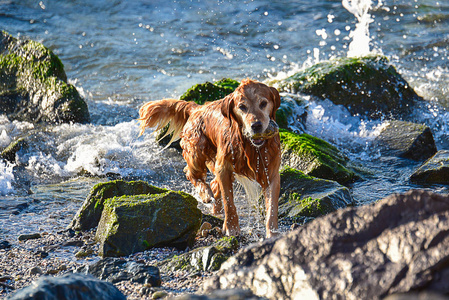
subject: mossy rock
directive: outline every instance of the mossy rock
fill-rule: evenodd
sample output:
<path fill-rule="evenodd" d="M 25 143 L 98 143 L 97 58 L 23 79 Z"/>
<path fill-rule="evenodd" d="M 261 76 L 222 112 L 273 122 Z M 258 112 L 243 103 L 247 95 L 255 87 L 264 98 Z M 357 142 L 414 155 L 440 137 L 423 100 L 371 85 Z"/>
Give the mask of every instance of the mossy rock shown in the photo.
<path fill-rule="evenodd" d="M 449 184 L 449 150 L 439 150 L 435 155 L 430 158 L 419 167 L 410 177 L 411 181 L 419 183 L 434 184 Z"/>
<path fill-rule="evenodd" d="M 273 81 L 269 83 L 277 86 L 279 91 L 295 93 L 299 92 L 325 99 L 329 99 L 335 104 L 345 106 L 353 115 L 363 115 L 373 118 L 392 115 L 406 116 L 411 110 L 416 101 L 421 99 L 384 56 L 373 55 L 358 58 L 346 57 L 318 63 L 281 81 Z"/>
<path fill-rule="evenodd" d="M 180 98 L 180 100 L 191 101 L 201 105 L 205 103 L 223 98 L 234 91 L 240 84 L 239 82 L 228 78 L 226 78 L 219 81 L 213 83 L 207 82 L 200 84 L 195 85 L 187 90 Z"/>
<path fill-rule="evenodd" d="M 161 262 L 158 266 L 164 274 L 180 270 L 184 270 L 189 272 L 204 271 L 218 271 L 222 263 L 238 250 L 239 244 L 237 238 L 232 236 L 230 237 L 224 237 L 209 246 L 201 247 L 180 255 L 169 258 Z"/>
<path fill-rule="evenodd" d="M 353 205 L 354 202 L 347 188 L 334 181 L 320 179 L 309 176 L 298 170 L 287 167 L 281 170 L 280 174 L 281 178 L 281 188 L 279 202 L 279 218 L 281 221 L 294 222 L 301 222 L 306 218 L 315 218 L 332 212 L 338 209 Z"/>
<path fill-rule="evenodd" d="M 183 250 L 187 247 L 192 247 L 198 230 L 200 226 L 202 216 L 201 212 L 197 207 L 197 200 L 186 192 L 164 191 L 154 194 L 115 197 L 107 199 L 104 203 L 104 207 L 95 237 L 96 241 L 100 242 L 99 255 L 104 256 L 123 256 L 157 247 L 174 247 Z"/>
<path fill-rule="evenodd" d="M 83 204 L 74 217 L 69 227 L 74 230 L 88 230 L 97 226 L 100 220 L 104 205 L 104 203 L 107 199 L 119 196 L 130 195 L 153 194 L 157 194 L 169 191 L 168 190 L 149 185 L 149 184 L 143 181 L 132 181 L 128 182 L 121 180 L 116 180 L 97 184 L 93 187 Z"/>
<path fill-rule="evenodd" d="M 307 134 L 297 134 L 284 130 L 280 130 L 281 152 L 282 165 L 300 170 L 306 174 L 312 176 L 325 179 L 333 180 L 343 184 L 355 179 L 355 173 L 347 168 L 348 159 L 335 147 L 323 140 Z"/>
<path fill-rule="evenodd" d="M 74 86 L 67 83 L 67 79 L 62 62 L 53 52 L 41 44 L 31 40 L 18 40 L 2 30 L 0 37 L 0 113 L 6 114 L 8 118 L 27 121 L 34 123 L 44 122 L 55 123 L 75 122 L 88 123 L 90 118 L 87 105 Z"/>
<path fill-rule="evenodd" d="M 375 142 L 380 148 L 382 154 L 394 155 L 419 161 L 426 160 L 432 156 L 438 151 L 431 131 L 429 127 L 423 124 L 419 124 L 405 121 L 392 120 L 380 133 Z"/>
<path fill-rule="evenodd" d="M 16 159 L 16 155 L 19 151 L 27 148 L 28 147 L 28 143 L 25 138 L 18 138 L 18 139 L 10 143 L 5 149 L 1 151 L 0 157 L 9 162 L 14 163 Z"/>
<path fill-rule="evenodd" d="M 279 108 L 276 113 L 276 122 L 280 128 L 296 132 L 304 132 L 307 115 L 308 102 L 303 98 L 299 95 L 283 93 L 281 93 L 281 104 Z"/>

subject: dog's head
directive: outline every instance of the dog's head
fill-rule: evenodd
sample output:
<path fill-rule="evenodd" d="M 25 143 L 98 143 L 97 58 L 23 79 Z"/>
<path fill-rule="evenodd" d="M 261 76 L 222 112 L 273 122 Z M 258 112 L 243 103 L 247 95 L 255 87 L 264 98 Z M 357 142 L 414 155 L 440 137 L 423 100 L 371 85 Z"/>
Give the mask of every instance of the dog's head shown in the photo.
<path fill-rule="evenodd" d="M 230 95 L 225 100 L 222 109 L 223 114 L 230 118 L 234 118 L 241 126 L 242 134 L 248 138 L 254 146 L 261 146 L 265 143 L 263 139 L 253 139 L 254 136 L 263 134 L 269 126 L 271 120 L 275 121 L 275 114 L 280 105 L 280 97 L 277 90 L 262 83 L 247 79 L 242 81 L 241 85 Z"/>

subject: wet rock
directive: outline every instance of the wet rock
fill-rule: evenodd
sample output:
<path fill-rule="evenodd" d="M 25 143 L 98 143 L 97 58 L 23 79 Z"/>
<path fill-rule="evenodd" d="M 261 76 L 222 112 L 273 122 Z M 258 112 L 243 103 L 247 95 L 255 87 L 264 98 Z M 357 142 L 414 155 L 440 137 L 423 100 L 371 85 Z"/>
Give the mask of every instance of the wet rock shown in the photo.
<path fill-rule="evenodd" d="M 74 86 L 67 83 L 67 77 L 60 59 L 50 50 L 41 44 L 31 40 L 19 40 L 2 31 L 0 35 L 0 113 L 6 114 L 9 119 L 29 121 L 33 123 L 44 122 L 55 123 L 78 122 L 84 123 L 89 122 L 89 114 L 87 105 L 81 97 Z"/>
<path fill-rule="evenodd" d="M 180 100 L 193 101 L 201 105 L 205 103 L 223 98 L 234 91 L 240 84 L 240 82 L 227 78 L 214 82 L 215 83 L 207 82 L 200 84 L 195 85 L 187 90 L 180 98 Z"/>
<path fill-rule="evenodd" d="M 167 259 L 159 264 L 161 271 L 165 273 L 169 273 L 178 270 L 186 270 L 192 273 L 199 271 L 217 271 L 220 267 L 222 263 L 238 249 L 239 243 L 235 237 L 225 237 L 210 245 L 212 246 L 201 247 L 180 255 Z"/>
<path fill-rule="evenodd" d="M 1 152 L 0 157 L 1 158 L 12 163 L 16 162 L 16 155 L 20 150 L 25 149 L 29 146 L 28 145 L 27 141 L 23 138 L 19 138 L 11 143 Z"/>
<path fill-rule="evenodd" d="M 266 299 L 266 298 L 255 296 L 252 292 L 248 290 L 238 289 L 228 289 L 226 290 L 220 290 L 214 291 L 209 294 L 205 295 L 187 294 L 176 297 L 170 297 L 166 300 L 247 300 Z"/>
<path fill-rule="evenodd" d="M 125 300 L 126 298 L 119 290 L 110 283 L 99 280 L 90 275 L 78 274 L 68 274 L 62 277 L 57 277 L 43 276 L 37 281 L 31 285 L 16 292 L 7 299 L 12 300 L 26 300 L 36 299 L 56 300 L 65 299 L 82 300 L 86 299 L 99 300 L 118 300 L 122 299 Z"/>
<path fill-rule="evenodd" d="M 129 281 L 155 287 L 161 285 L 161 279 L 159 270 L 157 267 L 145 265 L 145 264 L 136 262 L 123 260 L 116 258 L 104 258 L 97 262 L 89 265 L 86 265 L 77 269 L 77 273 L 90 274 L 100 279 L 113 283 L 124 281 Z"/>
<path fill-rule="evenodd" d="M 427 159 L 435 154 L 437 150 L 432 133 L 429 127 L 425 125 L 402 121 L 392 120 L 380 133 L 375 142 L 380 146 L 381 150 L 384 154 L 393 155 L 419 161 Z"/>
<path fill-rule="evenodd" d="M 100 243 L 99 256 L 122 256 L 156 247 L 175 247 L 182 250 L 188 247 L 192 247 L 197 232 L 201 224 L 202 213 L 197 207 L 197 200 L 190 195 L 183 192 L 161 190 L 161 192 L 147 195 L 125 196 L 107 199 L 104 203 L 104 207 L 95 238 Z"/>
<path fill-rule="evenodd" d="M 20 241 L 24 241 L 32 239 L 38 239 L 42 237 L 41 234 L 37 233 L 32 233 L 34 234 L 24 234 L 19 236 L 18 239 Z"/>
<path fill-rule="evenodd" d="M 355 179 L 355 173 L 347 168 L 348 160 L 338 149 L 323 140 L 307 134 L 296 134 L 292 132 L 280 130 L 281 148 L 281 162 L 282 166 L 286 166 L 300 170 L 306 174 L 315 177 L 332 180 L 336 181 L 343 184 Z"/>
<path fill-rule="evenodd" d="M 4 240 L 0 242 L 0 250 L 4 249 L 8 249 L 11 248 L 12 245 L 6 240 Z"/>
<path fill-rule="evenodd" d="M 410 180 L 415 182 L 426 183 L 434 183 L 449 184 L 449 150 L 439 150 L 435 155 L 430 158 L 425 162 L 411 175 Z"/>
<path fill-rule="evenodd" d="M 40 267 L 36 266 L 28 270 L 28 274 L 31 275 L 42 274 L 44 273 L 42 269 Z"/>
<path fill-rule="evenodd" d="M 353 205 L 354 202 L 347 188 L 333 181 L 315 178 L 304 174 L 300 171 L 290 168 L 285 168 L 280 172 L 281 178 L 281 187 L 279 201 L 279 219 L 282 221 L 303 223 L 304 221 L 330 213 L 338 209 Z"/>
<path fill-rule="evenodd" d="M 322 99 L 328 99 L 337 105 L 343 105 L 354 115 L 365 115 L 375 119 L 382 116 L 399 115 L 406 116 L 410 111 L 414 103 L 420 98 L 384 56 L 367 56 L 359 58 L 340 58 L 316 64 L 283 80 L 269 82 L 277 87 L 280 92 L 282 91 L 295 93 L 299 92 L 316 96 Z"/>
<path fill-rule="evenodd" d="M 121 180 L 116 180 L 97 184 L 93 187 L 83 204 L 76 214 L 68 228 L 75 230 L 88 230 L 97 226 L 102 213 L 105 200 L 116 196 L 133 195 L 160 193 L 167 190 L 152 186 L 143 181 L 132 181 L 128 182 Z"/>
<path fill-rule="evenodd" d="M 212 227 L 222 227 L 224 222 L 223 219 L 210 214 L 203 214 L 202 219 L 202 223 L 210 223 Z"/>
<path fill-rule="evenodd" d="M 449 292 L 447 281 L 449 254 L 449 197 L 426 191 L 415 190 L 402 194 L 395 194 L 370 205 L 343 209 L 313 221 L 284 236 L 251 245 L 229 259 L 212 279 L 205 283 L 205 291 L 234 288 L 250 289 L 256 294 L 272 299 L 382 299 L 389 295 L 423 290 L 445 294 Z"/>
<path fill-rule="evenodd" d="M 295 132 L 304 132 L 307 115 L 307 111 L 308 103 L 304 97 L 300 95 L 294 94 L 285 93 L 281 93 L 281 104 L 279 108 L 276 113 L 276 121 L 280 128 L 281 128 Z"/>

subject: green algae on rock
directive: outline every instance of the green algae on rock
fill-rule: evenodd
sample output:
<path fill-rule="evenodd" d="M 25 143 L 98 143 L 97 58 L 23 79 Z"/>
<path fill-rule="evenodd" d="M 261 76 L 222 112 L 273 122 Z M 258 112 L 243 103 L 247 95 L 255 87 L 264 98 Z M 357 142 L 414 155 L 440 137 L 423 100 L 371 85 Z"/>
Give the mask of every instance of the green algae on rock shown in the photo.
<path fill-rule="evenodd" d="M 284 130 L 280 131 L 282 165 L 300 170 L 306 174 L 315 177 L 337 181 L 342 184 L 349 182 L 355 178 L 355 174 L 346 168 L 348 160 L 338 149 L 323 140 L 307 134 L 297 134 Z"/>
<path fill-rule="evenodd" d="M 335 104 L 344 106 L 353 114 L 366 115 L 372 118 L 376 118 L 385 115 L 406 115 L 410 110 L 412 105 L 420 98 L 384 56 L 373 55 L 359 58 L 350 58 L 346 57 L 318 63 L 283 80 L 269 82 L 278 87 L 279 91 L 291 92 L 295 93 L 299 92 L 316 96 L 322 99 L 329 99 Z"/>
<path fill-rule="evenodd" d="M 237 81 L 229 78 L 224 78 L 223 80 L 217 81 L 213 83 L 207 82 L 200 84 L 195 85 L 187 90 L 180 98 L 180 100 L 191 101 L 201 105 L 205 103 L 223 98 L 234 91 L 241 83 Z"/>
<path fill-rule="evenodd" d="M 142 251 L 155 247 L 175 247 L 183 250 L 187 247 L 192 247 L 198 230 L 201 223 L 202 213 L 197 207 L 197 200 L 189 194 L 183 192 L 168 191 L 160 193 L 144 195 L 125 196 L 110 198 L 104 202 L 104 207 L 95 238 L 100 243 L 99 256 L 123 256 Z"/>
<path fill-rule="evenodd" d="M 78 211 L 68 227 L 74 230 L 88 230 L 97 226 L 101 216 L 106 199 L 112 198 L 118 196 L 131 195 L 150 194 L 167 192 L 168 190 L 149 185 L 149 184 L 143 181 L 132 181 L 128 182 L 120 180 L 106 182 L 100 183 L 94 186 L 87 197 L 82 206 Z"/>
<path fill-rule="evenodd" d="M 76 122 L 87 123 L 90 118 L 87 105 L 74 86 L 67 83 L 67 79 L 62 62 L 53 52 L 41 44 L 31 40 L 18 40 L 2 30 L 0 34 L 0 113 L 6 114 L 8 118 L 27 121 L 35 123 L 41 122 L 58 123 Z"/>
<path fill-rule="evenodd" d="M 279 202 L 279 219 L 289 221 L 300 222 L 306 218 L 322 216 L 338 209 L 353 205 L 354 202 L 347 188 L 334 181 L 320 179 L 309 176 L 298 170 L 287 167 L 280 171 L 281 179 L 281 188 Z"/>

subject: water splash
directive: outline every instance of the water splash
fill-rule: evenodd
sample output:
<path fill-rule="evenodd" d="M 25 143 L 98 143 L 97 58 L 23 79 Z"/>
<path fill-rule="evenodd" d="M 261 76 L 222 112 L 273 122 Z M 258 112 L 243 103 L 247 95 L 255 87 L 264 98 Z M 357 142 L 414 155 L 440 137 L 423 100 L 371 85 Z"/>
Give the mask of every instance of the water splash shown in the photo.
<path fill-rule="evenodd" d="M 15 191 L 12 184 L 14 180 L 14 178 L 13 169 L 14 165 L 0 161 L 0 195 L 4 195 L 13 194 Z"/>
<path fill-rule="evenodd" d="M 369 12 L 372 7 L 372 0 L 342 0 L 342 6 L 346 9 L 357 18 L 358 23 L 356 25 L 356 29 L 350 32 L 349 37 L 352 38 L 347 55 L 349 57 L 354 57 L 366 55 L 371 53 L 369 45 L 371 39 L 369 33 L 369 24 L 374 21 Z M 382 2 L 383 1 L 379 0 L 377 6 L 378 7 L 382 6 Z"/>

